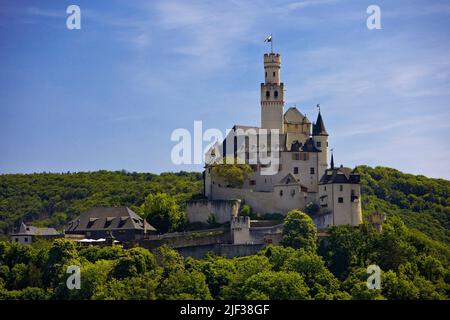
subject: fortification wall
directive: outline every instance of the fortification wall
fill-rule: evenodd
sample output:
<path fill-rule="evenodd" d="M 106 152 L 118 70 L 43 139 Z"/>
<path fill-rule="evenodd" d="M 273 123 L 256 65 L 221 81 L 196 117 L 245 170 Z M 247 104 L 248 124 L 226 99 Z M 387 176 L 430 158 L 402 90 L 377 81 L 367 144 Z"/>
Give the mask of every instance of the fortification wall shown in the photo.
<path fill-rule="evenodd" d="M 297 209 L 304 210 L 306 203 L 310 201 L 315 201 L 315 194 L 306 194 L 306 199 L 303 193 L 296 192 L 294 196 L 291 196 L 290 190 L 284 190 L 282 196 L 280 196 L 279 192 L 260 192 L 249 189 L 233 188 L 220 187 L 213 185 L 213 190 L 212 195 L 214 199 L 240 199 L 250 206 L 255 213 L 278 213 L 287 214 L 290 210 Z"/>
<path fill-rule="evenodd" d="M 211 244 L 213 245 L 208 245 L 192 247 L 185 247 L 176 249 L 182 256 L 187 257 L 191 257 L 195 259 L 202 259 L 210 252 L 216 255 L 222 256 L 227 258 L 231 258 L 240 256 L 244 256 L 253 255 L 263 249 L 267 245 L 263 244 L 243 244 L 239 245 L 223 244 Z"/>
<path fill-rule="evenodd" d="M 129 247 L 140 246 L 149 249 L 154 249 L 165 244 L 173 248 L 177 248 L 209 245 L 213 244 L 226 243 L 230 243 L 230 231 L 227 229 L 213 229 L 209 230 L 203 230 L 195 232 L 191 232 L 183 233 L 184 232 L 167 234 L 160 237 L 153 236 L 148 239 L 137 240 L 128 244 Z"/>
<path fill-rule="evenodd" d="M 232 198 L 227 198 L 223 200 L 194 200 L 186 202 L 186 208 L 187 218 L 189 222 L 202 222 L 206 223 L 211 215 L 215 215 L 217 223 L 222 223 L 229 222 L 233 216 L 237 216 L 239 212 L 240 208 L 240 200 L 234 200 L 240 198 L 230 199 Z"/>

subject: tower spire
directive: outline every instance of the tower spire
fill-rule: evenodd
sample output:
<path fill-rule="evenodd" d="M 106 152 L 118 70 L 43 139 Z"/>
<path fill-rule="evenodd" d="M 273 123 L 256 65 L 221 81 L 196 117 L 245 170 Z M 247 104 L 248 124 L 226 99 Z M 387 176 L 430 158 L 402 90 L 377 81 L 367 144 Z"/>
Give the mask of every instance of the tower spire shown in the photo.
<path fill-rule="evenodd" d="M 331 161 L 330 166 L 331 164 L 331 169 L 334 169 L 334 160 L 333 149 L 331 149 L 332 154 L 331 155 Z"/>
<path fill-rule="evenodd" d="M 313 127 L 313 135 L 316 136 L 320 136 L 320 135 L 324 136 L 328 136 L 328 134 L 325 128 L 325 126 L 322 118 L 320 109 L 320 105 L 318 104 L 317 106 L 319 110 L 318 116 L 316 122 Z"/>

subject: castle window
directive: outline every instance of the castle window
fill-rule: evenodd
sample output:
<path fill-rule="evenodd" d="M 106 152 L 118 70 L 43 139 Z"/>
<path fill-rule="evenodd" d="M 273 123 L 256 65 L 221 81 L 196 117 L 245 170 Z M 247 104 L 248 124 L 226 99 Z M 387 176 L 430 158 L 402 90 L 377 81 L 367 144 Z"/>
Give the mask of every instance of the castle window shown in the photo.
<path fill-rule="evenodd" d="M 339 191 L 341 191 L 342 193 L 343 189 L 343 185 L 340 185 L 339 187 Z"/>
<path fill-rule="evenodd" d="M 324 187 L 324 191 L 326 191 L 327 190 L 325 185 Z"/>
<path fill-rule="evenodd" d="M 338 197 L 338 203 L 343 203 L 344 201 L 343 202 L 343 197 Z"/>
<path fill-rule="evenodd" d="M 319 141 L 317 141 L 317 147 L 321 148 L 319 147 L 321 147 L 321 142 Z"/>
<path fill-rule="evenodd" d="M 256 185 L 256 181 L 254 180 L 250 180 L 250 185 L 252 186 Z"/>
<path fill-rule="evenodd" d="M 292 189 L 291 192 L 291 196 L 295 196 L 295 189 Z"/>
<path fill-rule="evenodd" d="M 300 160 L 300 153 L 292 153 L 292 160 Z"/>
<path fill-rule="evenodd" d="M 279 193 L 282 198 L 283 195 L 283 190 L 280 190 L 280 193 Z"/>
<path fill-rule="evenodd" d="M 294 167 L 293 170 L 294 174 L 298 174 L 299 172 L 299 168 L 298 167 Z"/>
<path fill-rule="evenodd" d="M 278 91 L 274 91 L 274 95 L 275 99 L 278 99 Z"/>
<path fill-rule="evenodd" d="M 279 164 L 279 171 L 282 171 L 282 164 Z"/>
<path fill-rule="evenodd" d="M 315 172 L 314 167 L 311 167 L 310 170 L 310 174 L 314 174 Z"/>
<path fill-rule="evenodd" d="M 265 76 L 267 79 L 267 72 L 265 72 Z"/>
<path fill-rule="evenodd" d="M 270 98 L 270 91 L 266 91 L 266 98 Z"/>
<path fill-rule="evenodd" d="M 277 76 L 276 75 L 276 72 L 273 72 L 273 77 Z"/>

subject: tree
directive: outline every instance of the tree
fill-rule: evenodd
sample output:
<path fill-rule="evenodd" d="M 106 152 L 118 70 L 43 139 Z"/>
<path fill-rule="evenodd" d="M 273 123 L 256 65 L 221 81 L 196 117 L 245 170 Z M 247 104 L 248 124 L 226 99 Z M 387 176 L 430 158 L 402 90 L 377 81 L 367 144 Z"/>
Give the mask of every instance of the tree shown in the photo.
<path fill-rule="evenodd" d="M 195 270 L 191 271 L 183 271 L 179 270 L 169 275 L 166 279 L 162 280 L 158 289 L 158 294 L 160 299 L 171 300 L 206 300 L 211 299 L 211 297 L 204 274 Z"/>
<path fill-rule="evenodd" d="M 155 268 L 156 266 L 156 260 L 155 256 L 146 249 L 137 247 L 139 248 L 134 248 L 124 251 L 123 255 L 119 259 L 115 267 L 113 272 L 113 276 L 118 279 L 122 279 L 130 277 L 135 277 L 140 275 Z"/>
<path fill-rule="evenodd" d="M 281 244 L 285 246 L 289 246 L 295 248 L 304 248 L 305 250 L 316 251 L 316 228 L 311 218 L 307 215 L 299 210 L 293 210 L 288 213 L 286 217 L 282 235 L 282 239 Z"/>
<path fill-rule="evenodd" d="M 181 210 L 174 197 L 171 196 L 165 193 L 158 193 L 156 194 L 149 194 L 145 199 L 142 209 L 144 218 L 159 231 L 163 233 L 177 230 L 182 227 L 186 220 L 185 214 Z"/>
<path fill-rule="evenodd" d="M 251 207 L 247 204 L 243 204 L 241 208 L 241 210 L 240 215 L 243 216 L 251 216 L 252 212 L 252 211 Z"/>
<path fill-rule="evenodd" d="M 241 187 L 245 180 L 249 179 L 253 173 L 253 170 L 250 165 L 246 163 L 239 159 L 235 161 L 235 158 L 228 157 L 224 159 L 223 163 L 214 165 L 212 168 L 212 174 L 223 179 L 233 187 Z"/>
<path fill-rule="evenodd" d="M 341 279 L 345 279 L 348 274 L 348 271 L 353 267 L 362 266 L 364 263 L 363 253 L 364 249 L 364 239 L 361 235 L 360 230 L 361 229 L 346 225 L 339 226 L 334 226 L 328 230 L 328 237 L 320 242 L 319 253 L 325 260 L 329 268 L 334 275 Z"/>
<path fill-rule="evenodd" d="M 241 298 L 246 299 L 255 298 L 260 299 L 262 295 L 272 300 L 306 300 L 310 299 L 308 292 L 308 288 L 304 282 L 302 276 L 295 272 L 285 272 L 263 271 L 252 276 L 245 281 L 243 288 L 243 295 Z"/>
<path fill-rule="evenodd" d="M 302 275 L 306 284 L 309 288 L 309 293 L 314 297 L 319 296 L 332 298 L 334 294 L 338 293 L 340 285 L 338 280 L 327 268 L 323 259 L 314 252 L 309 252 L 299 248 L 295 253 L 287 258 L 283 265 L 282 270 L 285 271 L 294 271 Z"/>
<path fill-rule="evenodd" d="M 266 256 L 260 255 L 254 255 L 252 256 L 240 257 L 232 259 L 235 269 L 234 273 L 232 275 L 228 280 L 228 285 L 222 286 L 221 294 L 221 298 L 226 299 L 243 299 L 244 294 L 242 290 L 245 282 L 248 278 L 254 275 L 264 271 L 271 271 L 271 266 L 269 260 Z"/>

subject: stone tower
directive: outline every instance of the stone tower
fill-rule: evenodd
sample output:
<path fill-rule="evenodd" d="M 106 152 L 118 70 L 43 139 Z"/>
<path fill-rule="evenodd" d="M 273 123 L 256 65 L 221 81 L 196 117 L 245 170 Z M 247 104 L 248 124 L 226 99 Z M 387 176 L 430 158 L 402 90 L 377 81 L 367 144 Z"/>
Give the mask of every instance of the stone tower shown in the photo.
<path fill-rule="evenodd" d="M 318 155 L 318 169 L 317 167 L 318 175 L 318 179 L 323 176 L 328 166 L 328 134 L 325 128 L 325 126 L 319 109 L 319 113 L 316 121 L 313 125 L 312 135 L 316 148 L 322 151 Z"/>
<path fill-rule="evenodd" d="M 261 128 L 268 129 L 278 129 L 281 134 L 283 131 L 283 118 L 284 96 L 284 84 L 280 82 L 280 72 L 281 58 L 279 53 L 266 53 L 264 57 L 265 82 L 261 84 Z"/>

